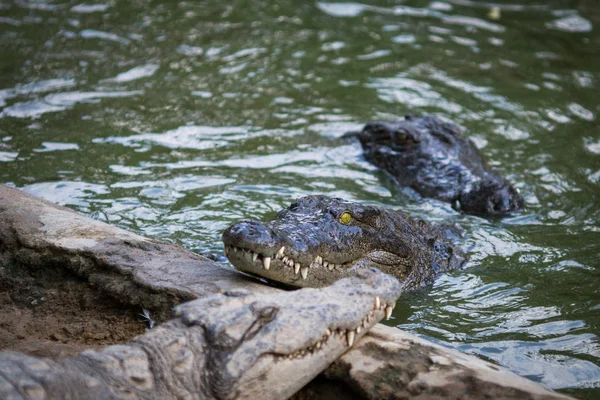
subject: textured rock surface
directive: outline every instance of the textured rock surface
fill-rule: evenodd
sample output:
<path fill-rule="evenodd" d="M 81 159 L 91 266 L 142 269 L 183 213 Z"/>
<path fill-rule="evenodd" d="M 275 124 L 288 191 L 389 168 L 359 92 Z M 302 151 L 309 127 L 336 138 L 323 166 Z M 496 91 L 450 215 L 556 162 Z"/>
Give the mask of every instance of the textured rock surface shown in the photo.
<path fill-rule="evenodd" d="M 518 376 L 505 369 L 484 361 L 438 345 L 398 329 L 379 324 L 351 350 L 334 362 L 326 372 L 326 376 L 337 379 L 342 379 L 365 399 L 437 399 L 441 400 L 454 399 L 566 399 L 570 398 L 548 390 L 529 380 Z"/>
<path fill-rule="evenodd" d="M 68 269 L 86 280 L 93 286 L 128 304 L 141 306 L 150 310 L 163 319 L 167 319 L 171 308 L 185 301 L 232 288 L 247 288 L 257 292 L 269 292 L 275 290 L 251 281 L 232 269 L 227 269 L 200 255 L 195 254 L 180 247 L 152 240 L 86 217 L 68 209 L 29 195 L 15 189 L 0 184 L 0 265 L 14 264 L 34 268 L 57 266 Z"/>
<path fill-rule="evenodd" d="M 149 322 L 141 316 L 142 310 L 139 306 L 126 306 L 100 290 L 94 290 L 86 281 L 63 269 L 53 268 L 34 269 L 0 265 L 0 351 L 10 349 L 38 357 L 47 357 L 58 360 L 74 355 L 84 350 L 99 346 L 127 342 L 137 335 L 144 333 Z"/>

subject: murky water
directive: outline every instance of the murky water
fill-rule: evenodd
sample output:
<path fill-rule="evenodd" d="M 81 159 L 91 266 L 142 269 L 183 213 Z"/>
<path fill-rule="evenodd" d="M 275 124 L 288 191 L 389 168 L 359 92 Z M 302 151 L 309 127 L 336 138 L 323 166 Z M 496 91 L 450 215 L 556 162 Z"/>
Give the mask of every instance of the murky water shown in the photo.
<path fill-rule="evenodd" d="M 222 254 L 220 234 L 232 222 L 247 218 L 266 219 L 299 196 L 322 193 L 403 210 L 431 221 L 449 220 L 463 227 L 471 259 L 466 269 L 442 276 L 432 288 L 404 295 L 397 307 L 394 324 L 444 344 L 492 360 L 548 386 L 590 399 L 600 395 L 600 249 L 600 135 L 598 130 L 600 71 L 600 13 L 594 1 L 545 1 L 495 4 L 467 0 L 342 3 L 275 1 L 192 2 L 116 1 L 77 4 L 63 1 L 0 1 L 0 181 L 142 234 L 179 243 L 195 251 Z M 444 203 L 423 199 L 396 187 L 392 181 L 362 158 L 359 144 L 340 141 L 339 136 L 371 119 L 389 118 L 407 113 L 436 113 L 458 122 L 496 168 L 508 176 L 525 196 L 529 210 L 520 216 L 493 221 L 458 214 Z"/>

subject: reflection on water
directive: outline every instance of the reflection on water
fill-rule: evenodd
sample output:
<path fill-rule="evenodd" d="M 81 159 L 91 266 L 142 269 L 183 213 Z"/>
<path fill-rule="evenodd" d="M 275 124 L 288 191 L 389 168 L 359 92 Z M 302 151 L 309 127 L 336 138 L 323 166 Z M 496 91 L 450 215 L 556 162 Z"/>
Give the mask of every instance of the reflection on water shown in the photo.
<path fill-rule="evenodd" d="M 218 128 L 206 126 L 184 126 L 161 134 L 149 133 L 124 137 L 110 137 L 103 139 L 94 139 L 94 143 L 117 143 L 137 148 L 141 151 L 148 151 L 152 149 L 152 145 L 157 145 L 167 147 L 173 149 L 183 148 L 201 150 L 206 149 L 210 149 L 227 145 L 229 141 L 233 141 L 242 139 L 249 135 L 248 129 L 243 127 L 229 127 Z M 141 145 L 145 142 L 149 143 L 146 147 Z"/>
<path fill-rule="evenodd" d="M 485 2 L 466 0 L 385 2 L 254 2 L 68 3 L 61 1 L 8 1 L 0 4 L 0 181 L 145 235 L 179 243 L 195 251 L 222 254 L 220 233 L 235 220 L 268 218 L 300 196 L 322 193 L 398 209 L 429 220 L 459 224 L 465 232 L 461 240 L 472 256 L 465 270 L 441 276 L 432 288 L 404 295 L 396 308 L 394 324 L 460 350 L 482 356 L 554 388 L 569 388 L 574 395 L 594 399 L 600 389 L 600 355 L 597 335 L 600 327 L 598 236 L 600 216 L 600 142 L 597 129 L 600 37 L 596 29 L 600 18 L 593 1 Z M 341 139 L 345 132 L 359 129 L 368 120 L 432 112 L 457 122 L 491 163 L 519 187 L 529 207 L 524 214 L 493 221 L 456 213 L 450 206 L 396 186 L 390 178 L 364 160 L 358 143 Z"/>
<path fill-rule="evenodd" d="M 66 92 L 46 95 L 44 98 L 25 102 L 18 102 L 4 108 L 0 114 L 0 117 L 36 118 L 45 113 L 54 112 L 59 112 L 73 107 L 76 103 L 87 102 L 94 103 L 103 98 L 120 97 L 126 97 L 144 94 L 142 91 L 128 91 L 124 92 L 120 91 L 118 92 Z"/>

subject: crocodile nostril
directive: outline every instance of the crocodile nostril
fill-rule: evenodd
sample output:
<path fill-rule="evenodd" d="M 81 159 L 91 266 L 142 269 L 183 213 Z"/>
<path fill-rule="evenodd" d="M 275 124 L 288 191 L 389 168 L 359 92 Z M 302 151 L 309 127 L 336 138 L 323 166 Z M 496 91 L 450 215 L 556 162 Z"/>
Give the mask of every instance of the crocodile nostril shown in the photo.
<path fill-rule="evenodd" d="M 260 232 L 256 229 L 252 227 L 251 226 L 248 230 L 248 235 L 246 236 L 252 237 L 256 237 L 261 235 L 261 232 Z"/>

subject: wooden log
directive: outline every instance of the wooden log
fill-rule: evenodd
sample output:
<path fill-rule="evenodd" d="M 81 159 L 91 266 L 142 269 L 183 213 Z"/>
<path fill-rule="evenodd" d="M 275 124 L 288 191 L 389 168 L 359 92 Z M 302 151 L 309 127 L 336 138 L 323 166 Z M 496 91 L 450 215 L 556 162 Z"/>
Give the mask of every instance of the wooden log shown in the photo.
<path fill-rule="evenodd" d="M 83 216 L 73 211 L 0 184 L 0 265 L 13 264 L 29 268 L 46 268 L 50 266 L 66 268 L 86 280 L 96 289 L 105 292 L 127 304 L 148 308 L 166 320 L 172 307 L 182 302 L 214 293 L 221 293 L 227 290 L 242 288 L 259 293 L 271 293 L 278 290 L 261 284 L 237 272 L 178 246 L 149 239 Z M 538 384 L 516 375 L 503 368 L 443 347 L 397 329 L 378 325 L 373 330 L 328 369 L 318 384 L 322 389 L 343 381 L 360 397 L 368 399 L 402 399 L 425 398 L 455 399 L 488 398 L 519 399 L 569 399 Z M 319 398 L 310 385 L 306 390 L 297 394 L 295 398 Z"/>

